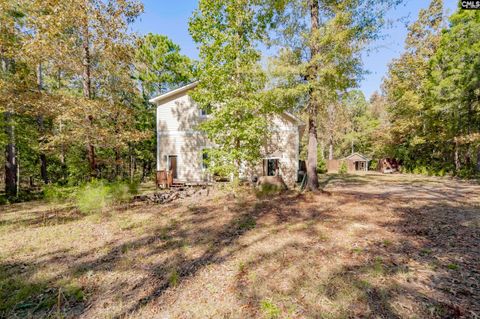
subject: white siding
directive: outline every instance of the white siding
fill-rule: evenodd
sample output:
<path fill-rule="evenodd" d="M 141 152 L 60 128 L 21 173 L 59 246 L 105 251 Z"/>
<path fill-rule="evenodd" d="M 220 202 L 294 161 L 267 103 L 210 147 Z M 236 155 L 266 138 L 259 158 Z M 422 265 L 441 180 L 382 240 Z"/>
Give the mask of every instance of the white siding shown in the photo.
<path fill-rule="evenodd" d="M 283 115 L 281 116 L 276 116 L 271 119 L 270 135 L 267 139 L 266 145 L 262 152 L 265 159 L 272 158 L 279 158 L 279 173 L 290 187 L 295 185 L 297 178 L 299 155 L 300 132 L 298 125 L 289 118 Z M 263 174 L 263 161 L 256 167 L 255 174 L 258 175 Z"/>
<path fill-rule="evenodd" d="M 177 165 L 178 179 L 182 181 L 203 181 L 204 173 L 201 166 L 201 150 L 209 144 L 203 133 L 199 132 L 197 126 L 202 120 L 199 109 L 189 96 L 184 94 L 180 94 L 171 98 L 157 106 L 157 170 L 162 170 L 167 169 L 167 161 L 168 155 L 177 155 Z"/>

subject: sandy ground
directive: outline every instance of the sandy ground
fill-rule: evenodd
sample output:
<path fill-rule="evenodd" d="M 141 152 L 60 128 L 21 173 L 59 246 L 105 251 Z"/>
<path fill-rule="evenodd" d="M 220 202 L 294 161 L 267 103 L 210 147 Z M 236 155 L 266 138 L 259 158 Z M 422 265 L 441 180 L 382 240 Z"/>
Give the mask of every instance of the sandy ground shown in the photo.
<path fill-rule="evenodd" d="M 68 207 L 54 207 L 38 202 L 0 207 L 0 317 L 161 318 L 474 318 L 480 316 L 480 186 L 470 182 L 416 176 L 367 174 L 359 176 L 323 176 L 322 182 L 325 192 L 321 194 L 302 194 L 292 191 L 283 194 L 258 197 L 246 188 L 232 193 L 222 191 L 165 205 L 132 204 L 103 213 L 85 216 Z"/>

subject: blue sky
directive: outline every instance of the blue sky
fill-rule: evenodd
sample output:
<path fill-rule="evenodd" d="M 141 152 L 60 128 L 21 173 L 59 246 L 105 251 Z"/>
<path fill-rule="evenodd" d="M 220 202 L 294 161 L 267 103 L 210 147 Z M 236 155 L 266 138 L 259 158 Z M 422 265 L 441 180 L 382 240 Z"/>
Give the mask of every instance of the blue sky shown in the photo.
<path fill-rule="evenodd" d="M 376 90 L 380 89 L 381 81 L 387 70 L 388 64 L 393 58 L 397 57 L 402 53 L 405 37 L 407 32 L 406 28 L 406 24 L 415 20 L 420 9 L 425 8 L 429 5 L 430 0 L 404 0 L 404 3 L 389 13 L 387 17 L 393 24 L 388 28 L 384 30 L 385 37 L 371 44 L 370 50 L 363 55 L 365 69 L 369 72 L 361 83 L 360 88 L 364 93 L 367 98 Z M 135 24 L 133 30 L 142 34 L 152 32 L 166 35 L 182 47 L 182 52 L 192 58 L 196 58 L 198 53 L 197 49 L 188 32 L 188 21 L 191 14 L 197 5 L 198 0 L 144 0 L 145 12 Z M 456 7 L 458 1 L 454 0 L 444 0 L 445 5 L 447 12 L 452 13 Z"/>

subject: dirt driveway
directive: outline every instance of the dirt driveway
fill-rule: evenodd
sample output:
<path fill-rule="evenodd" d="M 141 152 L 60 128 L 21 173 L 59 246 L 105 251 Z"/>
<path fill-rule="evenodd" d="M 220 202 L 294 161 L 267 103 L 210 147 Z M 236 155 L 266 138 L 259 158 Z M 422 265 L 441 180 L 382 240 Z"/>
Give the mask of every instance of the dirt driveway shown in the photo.
<path fill-rule="evenodd" d="M 140 204 L 97 215 L 84 216 L 71 209 L 58 209 L 51 213 L 52 208 L 38 202 L 6 207 L 0 216 L 0 317 L 32 317 L 133 318 L 474 318 L 480 316 L 480 185 L 443 178 L 369 174 L 360 176 L 322 176 L 323 194 L 299 194 L 293 191 L 277 196 L 256 197 L 250 190 L 237 190 L 234 195 L 217 192 L 205 197 L 161 206 Z"/>

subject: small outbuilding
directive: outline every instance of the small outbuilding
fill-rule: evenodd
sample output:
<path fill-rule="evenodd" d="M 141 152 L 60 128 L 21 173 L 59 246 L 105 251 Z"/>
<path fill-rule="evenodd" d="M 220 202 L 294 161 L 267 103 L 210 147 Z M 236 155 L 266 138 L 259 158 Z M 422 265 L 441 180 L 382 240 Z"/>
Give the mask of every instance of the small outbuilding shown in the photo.
<path fill-rule="evenodd" d="M 327 166 L 328 172 L 338 172 L 340 169 L 343 163 L 345 163 L 348 172 L 364 171 L 368 171 L 368 166 L 371 159 L 360 153 L 356 152 L 342 159 L 334 160 L 327 160 Z"/>
<path fill-rule="evenodd" d="M 388 173 L 393 173 L 398 171 L 400 166 L 397 160 L 393 158 L 383 158 L 381 159 L 380 159 L 377 166 L 377 170 L 385 174 Z"/>
<path fill-rule="evenodd" d="M 352 163 L 353 165 L 353 170 L 356 171 L 368 171 L 368 166 L 370 159 L 364 155 L 356 152 L 343 159 L 344 160 Z"/>

